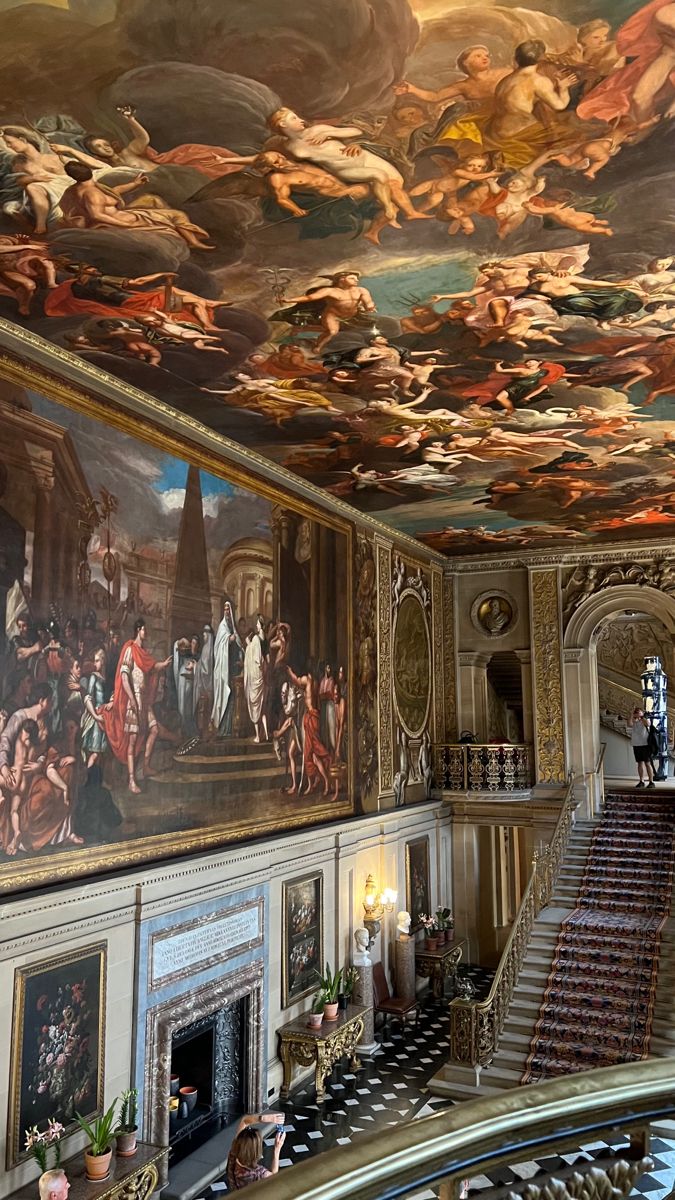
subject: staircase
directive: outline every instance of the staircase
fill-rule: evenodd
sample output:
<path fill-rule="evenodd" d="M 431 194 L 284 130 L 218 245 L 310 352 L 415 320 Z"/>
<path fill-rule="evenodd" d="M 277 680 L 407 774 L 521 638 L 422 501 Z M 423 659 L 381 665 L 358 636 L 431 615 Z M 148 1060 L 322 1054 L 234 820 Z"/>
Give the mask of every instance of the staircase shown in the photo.
<path fill-rule="evenodd" d="M 518 1086 L 522 1080 L 550 974 L 561 927 L 576 906 L 594 832 L 600 821 L 578 821 L 572 830 L 563 862 L 549 903 L 535 920 L 497 1050 L 491 1063 L 478 1074 L 470 1067 L 447 1063 L 429 1084 L 433 1094 L 458 1099 L 474 1098 L 478 1095 L 489 1095 Z M 675 919 L 669 918 L 661 934 L 659 971 L 649 1052 L 650 1056 L 675 1056 Z M 622 939 L 616 935 L 617 948 Z"/>

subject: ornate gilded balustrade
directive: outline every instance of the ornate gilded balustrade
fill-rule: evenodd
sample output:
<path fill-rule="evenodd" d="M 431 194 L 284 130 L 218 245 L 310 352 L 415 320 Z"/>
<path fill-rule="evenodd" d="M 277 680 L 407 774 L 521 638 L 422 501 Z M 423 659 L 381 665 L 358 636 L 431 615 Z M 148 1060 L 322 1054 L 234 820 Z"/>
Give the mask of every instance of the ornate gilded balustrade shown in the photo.
<path fill-rule="evenodd" d="M 535 920 L 542 908 L 549 902 L 573 824 L 573 815 L 576 805 L 570 780 L 551 842 L 540 852 L 534 853 L 532 872 L 500 961 L 488 996 L 480 1002 L 455 998 L 450 1005 L 451 1027 L 451 1055 L 454 1062 L 479 1068 L 490 1063 L 496 1051 Z"/>
<path fill-rule="evenodd" d="M 319 1155 L 247 1190 L 252 1200 L 273 1194 L 275 1200 L 408 1200 L 423 1189 L 440 1188 L 440 1200 L 457 1200 L 462 1178 L 490 1172 L 493 1168 L 567 1153 L 602 1139 L 615 1145 L 626 1139 L 613 1153 L 561 1167 L 511 1186 L 514 1194 L 534 1200 L 626 1200 L 636 1179 L 654 1166 L 648 1155 L 650 1124 L 675 1117 L 675 1064 L 672 1059 L 650 1059 L 581 1073 L 463 1103 L 430 1116 L 358 1137 L 353 1143 Z M 486 1190 L 483 1196 L 503 1195 L 506 1189 Z"/>
<path fill-rule="evenodd" d="M 434 746 L 434 776 L 437 787 L 451 791 L 474 791 L 511 792 L 529 788 L 533 782 L 533 747 L 527 744 L 494 743 L 485 745 L 438 744 Z"/>

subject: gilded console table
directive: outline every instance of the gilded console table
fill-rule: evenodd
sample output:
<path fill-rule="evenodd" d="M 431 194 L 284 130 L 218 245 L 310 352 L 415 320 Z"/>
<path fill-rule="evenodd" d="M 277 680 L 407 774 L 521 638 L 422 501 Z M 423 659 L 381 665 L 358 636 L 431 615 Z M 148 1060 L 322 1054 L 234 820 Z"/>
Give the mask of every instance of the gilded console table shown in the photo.
<path fill-rule="evenodd" d="M 463 950 L 467 944 L 466 939 L 446 943 L 436 950 L 426 950 L 422 942 L 415 953 L 415 971 L 417 976 L 429 978 L 432 984 L 434 998 L 441 998 L 444 992 L 445 980 L 449 978 L 455 983 L 457 975 L 457 968 L 462 958 Z"/>
<path fill-rule="evenodd" d="M 147 1200 L 158 1187 L 160 1169 L 169 1151 L 167 1147 L 161 1147 L 139 1142 L 136 1154 L 128 1158 L 118 1157 L 113 1153 L 110 1172 L 106 1180 L 96 1183 L 86 1180 L 82 1153 L 61 1164 L 70 1183 L 69 1200 Z M 12 1193 L 6 1200 L 36 1200 L 38 1182 L 34 1181 Z"/>
<path fill-rule="evenodd" d="M 283 1064 L 284 1075 L 280 1095 L 283 1100 L 288 1097 L 292 1081 L 294 1065 L 307 1066 L 315 1063 L 316 1102 L 321 1103 L 325 1098 L 325 1081 L 336 1062 L 348 1055 L 351 1069 L 358 1069 L 361 1065 L 356 1053 L 357 1045 L 364 1031 L 364 1015 L 369 1011 L 367 1006 L 349 1005 L 346 1010 L 339 1010 L 337 1020 L 332 1022 L 323 1021 L 319 1029 L 309 1028 L 307 1013 L 278 1029 L 279 1056 Z"/>

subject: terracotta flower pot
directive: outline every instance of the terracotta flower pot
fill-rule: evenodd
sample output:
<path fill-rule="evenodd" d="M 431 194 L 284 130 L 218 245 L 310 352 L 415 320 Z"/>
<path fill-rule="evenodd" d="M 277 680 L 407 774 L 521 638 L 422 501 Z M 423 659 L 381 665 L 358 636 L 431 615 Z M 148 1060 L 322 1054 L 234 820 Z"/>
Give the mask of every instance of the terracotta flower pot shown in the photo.
<path fill-rule="evenodd" d="M 137 1145 L 137 1128 L 119 1133 L 116 1140 L 116 1152 L 118 1157 L 131 1157 L 136 1153 Z"/>
<path fill-rule="evenodd" d="M 425 944 L 425 948 L 429 951 L 433 951 L 437 950 L 438 946 L 438 941 L 437 937 L 433 936 L 427 936 Z"/>
<path fill-rule="evenodd" d="M 454 940 L 454 929 L 447 929 L 446 932 L 446 942 L 450 942 Z"/>
<path fill-rule="evenodd" d="M 310 1028 L 320 1028 L 323 1020 L 323 1013 L 310 1013 L 308 1023 Z"/>
<path fill-rule="evenodd" d="M 437 933 L 437 942 L 439 947 L 445 944 L 447 933 L 443 930 L 438 930 Z"/>
<path fill-rule="evenodd" d="M 87 1151 L 84 1152 L 85 1171 L 86 1177 L 89 1181 L 98 1182 L 107 1179 L 110 1171 L 110 1164 L 112 1156 L 112 1148 L 109 1148 L 104 1154 L 94 1155 Z"/>
<path fill-rule="evenodd" d="M 324 1010 L 323 1017 L 327 1022 L 331 1022 L 337 1020 L 338 1008 L 338 1003 L 337 1002 L 324 1004 Z"/>

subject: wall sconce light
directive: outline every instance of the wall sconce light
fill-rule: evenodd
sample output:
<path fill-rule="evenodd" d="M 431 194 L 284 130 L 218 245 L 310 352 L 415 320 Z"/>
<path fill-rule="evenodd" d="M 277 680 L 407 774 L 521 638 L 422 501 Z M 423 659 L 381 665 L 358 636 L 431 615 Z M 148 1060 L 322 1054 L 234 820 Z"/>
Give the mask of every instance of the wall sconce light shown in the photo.
<path fill-rule="evenodd" d="M 373 944 L 377 935 L 380 931 L 382 918 L 386 912 L 393 912 L 397 902 L 397 891 L 387 888 L 379 893 L 373 875 L 369 874 L 366 881 L 364 897 L 364 926 L 368 930 L 370 939 L 369 944 L 369 949 Z"/>

